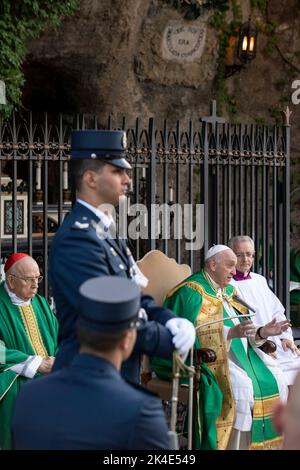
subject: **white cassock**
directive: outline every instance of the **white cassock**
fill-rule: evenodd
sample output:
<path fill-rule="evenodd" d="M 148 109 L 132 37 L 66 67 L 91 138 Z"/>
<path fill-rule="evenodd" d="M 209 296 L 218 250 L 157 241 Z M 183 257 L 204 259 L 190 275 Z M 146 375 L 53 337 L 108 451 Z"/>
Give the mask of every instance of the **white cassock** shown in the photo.
<path fill-rule="evenodd" d="M 239 296 L 256 309 L 256 315 L 252 319 L 254 324 L 258 326 L 263 326 L 274 319 L 278 321 L 286 320 L 283 306 L 279 300 L 269 287 L 265 278 L 258 274 L 250 272 L 251 279 L 237 281 L 232 279 L 231 284 L 237 288 Z M 292 332 L 290 328 L 288 330 L 277 336 L 270 337 L 270 339 L 276 343 L 277 349 L 277 360 L 259 350 L 257 352 L 268 367 L 273 371 L 274 364 L 279 365 L 283 371 L 285 379 L 288 385 L 293 384 L 296 376 L 300 369 L 300 357 L 290 350 L 284 351 L 280 340 L 285 338 L 293 341 Z"/>
<path fill-rule="evenodd" d="M 236 413 L 231 438 L 227 449 L 245 449 L 249 447 L 251 440 L 252 414 L 254 403 L 254 395 L 252 381 L 247 374 L 241 367 L 231 349 L 231 340 L 227 342 L 228 358 L 231 384 L 233 396 L 235 401 Z M 273 374 L 277 382 L 280 396 L 284 402 L 287 400 L 288 390 L 285 378 L 280 367 L 270 361 L 272 368 L 267 362 L 266 364 Z M 248 341 L 250 341 L 251 345 L 257 354 L 262 358 L 262 355 L 269 357 L 257 348 L 266 341 L 255 342 L 254 338 L 249 339 L 245 338 L 241 338 L 242 344 L 247 354 L 248 348 Z M 226 311 L 230 317 L 237 315 L 234 309 L 228 304 L 226 300 L 223 300 L 223 304 Z M 224 325 L 224 335 L 226 340 L 230 328 Z M 240 323 L 239 319 L 232 319 L 232 322 L 236 325 Z"/>

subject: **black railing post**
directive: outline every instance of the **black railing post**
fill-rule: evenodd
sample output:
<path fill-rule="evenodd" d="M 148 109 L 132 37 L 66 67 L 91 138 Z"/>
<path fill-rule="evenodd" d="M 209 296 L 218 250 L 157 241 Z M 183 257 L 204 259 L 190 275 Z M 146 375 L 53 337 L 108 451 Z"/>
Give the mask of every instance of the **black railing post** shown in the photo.
<path fill-rule="evenodd" d="M 28 172 L 28 201 L 27 212 L 28 222 L 27 220 L 28 226 L 28 244 L 27 242 L 28 248 L 28 252 L 32 257 L 33 247 L 32 239 L 33 225 L 33 219 L 32 215 L 33 211 L 33 145 L 34 141 L 33 128 L 33 120 L 32 111 L 29 114 L 29 128 L 28 137 L 29 149 Z"/>
<path fill-rule="evenodd" d="M 180 122 L 181 121 L 177 120 L 176 127 L 176 145 L 177 149 L 175 170 L 176 172 L 175 180 L 176 180 L 175 202 L 177 207 L 174 219 L 174 232 L 177 237 L 175 241 L 175 254 L 177 262 L 180 263 L 181 261 L 181 244 L 182 226 L 182 222 L 181 218 L 182 212 L 179 208 L 181 191 L 181 176 L 180 172 L 181 168 L 180 160 L 181 156 L 181 141 Z"/>
<path fill-rule="evenodd" d="M 189 145 L 188 178 L 188 199 L 189 207 L 190 239 L 193 232 L 193 211 L 195 208 L 195 213 L 197 218 L 197 207 L 193 200 L 194 196 L 193 187 L 194 165 L 193 158 L 194 160 L 194 139 L 193 122 L 189 120 L 189 128 L 188 132 L 189 138 Z M 194 250 L 190 249 L 188 257 L 188 261 L 193 273 L 193 251 Z M 192 249 L 193 244 L 192 239 L 190 243 Z"/>
<path fill-rule="evenodd" d="M 49 134 L 48 117 L 46 112 L 45 114 L 45 126 L 44 137 L 45 149 L 43 161 L 44 165 L 43 170 L 43 223 L 44 230 L 43 237 L 43 275 L 45 276 L 43 285 L 44 291 L 43 295 L 47 298 L 48 296 L 48 160 L 49 138 Z"/>
<path fill-rule="evenodd" d="M 289 120 L 290 114 L 289 108 L 287 106 L 285 113 L 284 133 L 285 151 L 285 171 L 283 185 L 284 183 L 283 198 L 283 271 L 283 301 L 286 311 L 287 317 L 290 318 L 289 286 L 290 282 L 290 131 L 291 129 Z"/>
<path fill-rule="evenodd" d="M 213 212 L 213 208 L 210 201 L 209 190 L 209 142 L 208 125 L 211 124 L 211 132 L 215 138 L 215 142 L 217 142 L 216 134 L 218 127 L 218 123 L 222 124 L 225 123 L 225 119 L 217 116 L 217 107 L 216 100 L 213 100 L 211 104 L 211 115 L 206 117 L 200 118 L 204 126 L 203 132 L 204 138 L 204 161 L 203 170 L 204 204 L 204 253 L 206 253 L 209 247 L 212 242 L 211 238 L 212 232 L 210 229 L 212 222 Z"/>
<path fill-rule="evenodd" d="M 156 246 L 156 242 L 154 232 L 152 228 L 156 224 L 155 216 L 155 212 L 154 208 L 156 192 L 155 188 L 156 178 L 156 149 L 155 134 L 154 119 L 150 117 L 149 121 L 148 132 L 148 144 L 150 159 L 150 164 L 148 168 L 148 178 L 147 187 L 150 189 L 147 192 L 147 199 L 148 221 L 148 246 L 149 250 L 154 250 Z"/>
<path fill-rule="evenodd" d="M 18 221 L 17 214 L 17 145 L 16 145 L 18 141 L 17 137 L 16 122 L 16 117 L 14 112 L 13 114 L 13 136 L 12 134 L 13 142 L 13 170 L 12 174 L 13 176 L 12 181 L 13 179 L 12 190 L 12 251 L 17 253 L 17 219 Z"/>
<path fill-rule="evenodd" d="M 64 166 L 63 157 L 63 150 L 64 144 L 63 146 L 64 138 L 63 131 L 62 114 L 60 114 L 59 117 L 58 139 L 59 147 L 58 156 L 59 154 L 59 168 L 58 177 L 59 181 L 58 196 L 58 225 L 61 225 L 63 216 L 63 207 L 64 197 L 63 199 L 64 191 L 64 187 L 63 189 L 64 184 L 63 171 L 64 169 L 63 164 Z M 66 190 L 68 189 L 67 187 Z"/>
<path fill-rule="evenodd" d="M 209 203 L 209 178 L 208 155 L 209 150 L 208 141 L 208 123 L 204 121 L 203 125 L 204 127 L 203 131 L 204 137 L 204 151 L 203 174 L 203 198 L 202 202 L 204 205 L 204 222 L 203 220 L 204 226 L 204 255 L 208 251 L 210 243 L 209 236 L 209 216 L 210 212 Z"/>
<path fill-rule="evenodd" d="M 165 157 L 163 164 L 163 203 L 167 205 L 173 203 L 169 197 L 169 188 L 170 184 L 169 179 L 169 174 L 168 155 L 169 151 L 168 132 L 167 122 L 168 121 L 164 120 L 164 125 L 162 134 L 163 144 L 163 149 Z M 166 236 L 163 240 L 163 250 L 166 255 L 168 255 L 168 246 L 169 248 L 168 241 L 169 241 Z M 169 234 L 170 227 L 165 227 L 166 221 L 170 223 L 166 217 L 167 220 L 162 220 L 163 228 L 164 232 Z"/>

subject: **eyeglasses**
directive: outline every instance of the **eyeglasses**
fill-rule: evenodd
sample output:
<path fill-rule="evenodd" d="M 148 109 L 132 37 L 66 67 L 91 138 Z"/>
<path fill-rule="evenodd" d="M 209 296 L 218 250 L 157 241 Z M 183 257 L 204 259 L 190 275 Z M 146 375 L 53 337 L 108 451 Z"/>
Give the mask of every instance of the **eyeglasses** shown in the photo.
<path fill-rule="evenodd" d="M 253 259 L 255 256 L 255 251 L 254 253 L 248 252 L 244 252 L 246 253 L 235 253 L 238 259 L 239 258 L 244 258 L 244 257 Z"/>
<path fill-rule="evenodd" d="M 39 285 L 43 279 L 43 276 L 31 277 L 31 278 L 29 277 L 25 278 L 21 277 L 11 274 L 9 275 L 15 278 L 23 280 L 28 285 L 33 284 L 31 283 L 37 282 Z"/>

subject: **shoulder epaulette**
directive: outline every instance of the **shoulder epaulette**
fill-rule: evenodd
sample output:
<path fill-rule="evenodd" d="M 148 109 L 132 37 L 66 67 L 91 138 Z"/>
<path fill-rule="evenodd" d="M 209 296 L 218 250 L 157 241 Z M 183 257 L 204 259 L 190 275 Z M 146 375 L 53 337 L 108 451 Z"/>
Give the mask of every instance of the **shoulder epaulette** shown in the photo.
<path fill-rule="evenodd" d="M 90 226 L 90 222 L 89 222 L 87 217 L 82 217 L 77 220 L 76 220 L 72 226 L 72 229 L 83 230 L 88 230 Z"/>

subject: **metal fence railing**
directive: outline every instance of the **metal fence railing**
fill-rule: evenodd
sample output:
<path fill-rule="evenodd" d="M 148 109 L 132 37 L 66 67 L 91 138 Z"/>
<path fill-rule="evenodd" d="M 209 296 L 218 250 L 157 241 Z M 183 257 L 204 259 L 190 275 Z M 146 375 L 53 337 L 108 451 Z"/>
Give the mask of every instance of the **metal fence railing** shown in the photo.
<path fill-rule="evenodd" d="M 129 223 L 138 216 L 136 204 L 144 204 L 149 212 L 138 220 L 147 219 L 148 225 L 141 233 L 139 238 L 129 240 L 137 259 L 150 249 L 158 248 L 182 262 L 190 264 L 193 271 L 198 270 L 203 261 L 204 253 L 212 243 L 226 243 L 232 235 L 249 234 L 255 241 L 257 256 L 255 268 L 273 282 L 273 289 L 288 309 L 289 295 L 289 184 L 290 128 L 288 123 L 282 126 L 233 125 L 216 116 L 216 103 L 213 102 L 211 116 L 201 118 L 198 122 L 190 122 L 184 127 L 179 120 L 173 129 L 165 121 L 161 128 L 156 128 L 154 119 L 150 118 L 145 126 L 141 119 L 136 119 L 134 126 L 128 127 L 125 119 L 120 123 L 113 122 L 110 118 L 105 126 L 99 124 L 97 118 L 88 116 L 53 116 L 49 114 L 14 116 L 0 127 L 0 163 L 1 177 L 0 200 L 0 228 L 1 234 L 0 253 L 2 264 L 10 252 L 24 250 L 33 255 L 40 263 L 44 276 L 43 294 L 48 296 L 47 262 L 49 249 L 53 235 L 71 206 L 71 193 L 69 184 L 68 163 L 70 156 L 70 129 L 122 128 L 126 130 L 128 139 L 128 158 L 133 166 L 132 185 L 129 195 Z M 154 206 L 160 208 L 164 205 L 166 212 L 160 218 L 160 229 L 165 223 L 165 230 L 163 234 L 153 230 L 154 219 L 149 208 Z M 178 214 L 178 206 L 183 211 Z"/>

